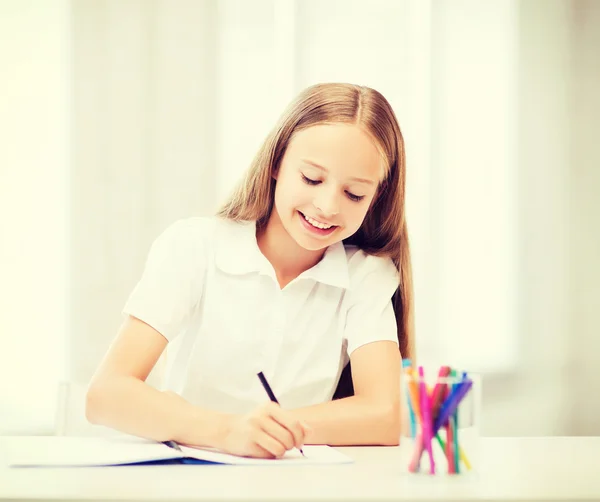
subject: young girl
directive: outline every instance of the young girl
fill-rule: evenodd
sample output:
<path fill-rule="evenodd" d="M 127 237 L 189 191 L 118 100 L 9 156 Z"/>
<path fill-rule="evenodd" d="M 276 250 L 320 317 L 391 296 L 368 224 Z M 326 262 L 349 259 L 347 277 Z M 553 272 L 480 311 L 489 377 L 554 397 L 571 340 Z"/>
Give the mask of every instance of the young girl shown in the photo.
<path fill-rule="evenodd" d="M 410 358 L 413 347 L 413 304 L 410 256 L 405 213 L 405 159 L 403 139 L 393 109 L 381 94 L 370 88 L 346 84 L 319 84 L 304 90 L 289 107 L 262 146 L 244 180 L 215 218 L 188 218 L 172 224 L 152 245 L 143 275 L 124 306 L 125 320 L 88 389 L 86 411 L 89 420 L 128 433 L 161 441 L 173 440 L 190 446 L 213 447 L 237 455 L 273 458 L 305 443 L 339 445 L 396 445 L 400 436 L 400 385 L 401 355 Z M 144 381 L 169 343 L 166 391 L 158 391 Z M 263 371 L 280 405 L 270 401 L 256 374 Z"/>

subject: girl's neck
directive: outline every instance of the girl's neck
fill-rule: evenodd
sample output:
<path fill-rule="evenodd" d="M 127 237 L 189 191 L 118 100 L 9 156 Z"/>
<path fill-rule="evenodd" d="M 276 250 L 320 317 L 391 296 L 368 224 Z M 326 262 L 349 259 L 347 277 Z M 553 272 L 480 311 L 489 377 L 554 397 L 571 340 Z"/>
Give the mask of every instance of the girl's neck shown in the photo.
<path fill-rule="evenodd" d="M 316 251 L 310 251 L 303 248 L 290 236 L 283 226 L 281 221 L 274 207 L 266 225 L 261 229 L 257 229 L 256 237 L 258 246 L 262 253 L 272 265 L 276 274 L 280 287 L 282 288 L 305 271 L 311 268 L 319 262 L 324 255 L 325 249 Z"/>

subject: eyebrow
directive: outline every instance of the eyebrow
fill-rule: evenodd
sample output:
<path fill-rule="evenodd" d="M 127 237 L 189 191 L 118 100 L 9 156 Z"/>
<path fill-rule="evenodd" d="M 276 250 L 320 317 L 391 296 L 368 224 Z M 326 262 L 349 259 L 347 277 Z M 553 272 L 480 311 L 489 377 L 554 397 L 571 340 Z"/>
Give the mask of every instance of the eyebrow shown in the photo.
<path fill-rule="evenodd" d="M 323 171 L 328 172 L 328 169 L 323 166 L 322 166 L 315 162 L 308 159 L 301 159 L 301 161 L 314 167 Z M 369 185 L 373 185 L 376 183 L 372 180 L 363 178 L 355 177 L 348 178 L 355 182 L 369 184 Z"/>

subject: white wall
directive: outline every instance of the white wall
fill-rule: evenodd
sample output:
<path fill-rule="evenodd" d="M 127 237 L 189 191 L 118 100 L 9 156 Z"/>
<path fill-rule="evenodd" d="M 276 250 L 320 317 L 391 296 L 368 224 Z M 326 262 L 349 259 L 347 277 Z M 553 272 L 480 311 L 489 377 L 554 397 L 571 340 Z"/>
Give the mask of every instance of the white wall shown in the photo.
<path fill-rule="evenodd" d="M 122 321 L 120 312 L 131 289 L 140 276 L 152 240 L 168 225 L 179 218 L 208 213 L 214 205 L 216 128 L 215 123 L 217 82 L 216 78 L 214 2 L 178 1 L 155 1 L 84 0 L 72 2 L 72 123 L 71 148 L 73 164 L 71 188 L 71 327 L 69 339 L 71 354 L 68 363 L 68 379 L 87 383 Z"/>
<path fill-rule="evenodd" d="M 569 244 L 567 293 L 571 306 L 564 336 L 565 341 L 563 358 L 567 361 L 566 370 L 568 377 L 566 392 L 569 396 L 566 429 L 582 434 L 600 434 L 600 400 L 596 398 L 600 393 L 600 323 L 598 317 L 600 302 L 600 185 L 600 151 L 598 147 L 598 133 L 600 126 L 600 1 L 586 0 L 573 4 L 569 17 L 571 21 L 571 42 L 572 46 L 569 69 L 572 79 L 569 97 L 570 114 L 566 125 L 570 130 L 571 145 L 569 177 L 567 183 L 570 188 L 568 203 L 570 210 L 566 240 Z"/>
<path fill-rule="evenodd" d="M 514 371 L 518 359 L 516 337 L 517 325 L 517 262 L 518 126 L 518 3 L 514 1 L 481 2 L 476 0 L 434 2 L 432 14 L 432 165 L 431 180 L 434 241 L 438 253 L 431 258 L 438 273 L 438 292 L 435 336 L 439 359 L 453 361 L 457 366 L 487 373 Z"/>
<path fill-rule="evenodd" d="M 564 352 L 568 342 L 567 315 L 570 307 L 567 289 L 567 242 L 566 234 L 569 215 L 568 199 L 569 145 L 569 74 L 568 59 L 571 52 L 570 42 L 569 3 L 559 0 L 530 0 L 519 3 L 518 27 L 518 190 L 516 203 L 518 236 L 517 289 L 512 293 L 518 306 L 518 366 L 513 374 L 488 383 L 485 399 L 486 422 L 492 432 L 516 435 L 539 435 L 566 432 L 565 412 L 571 404 L 566 392 L 568 382 L 565 371 Z"/>
<path fill-rule="evenodd" d="M 240 179 L 282 112 L 296 92 L 295 27 L 295 2 L 288 0 L 255 0 L 250 2 L 242 0 L 219 0 L 217 4 L 217 12 L 213 22 L 217 25 L 217 42 L 214 49 L 217 61 L 216 78 L 219 83 L 216 95 L 217 109 L 214 118 L 217 137 L 216 152 L 216 201 L 223 201 Z"/>
<path fill-rule="evenodd" d="M 57 383 L 64 376 L 66 340 L 68 327 L 69 235 L 69 116 L 70 110 L 69 7 L 67 1 L 44 2 L 21 0 L 1 2 L 0 7 L 0 212 L 0 416 L 0 432 L 24 432 L 34 424 L 39 429 L 52 430 L 55 412 Z"/>

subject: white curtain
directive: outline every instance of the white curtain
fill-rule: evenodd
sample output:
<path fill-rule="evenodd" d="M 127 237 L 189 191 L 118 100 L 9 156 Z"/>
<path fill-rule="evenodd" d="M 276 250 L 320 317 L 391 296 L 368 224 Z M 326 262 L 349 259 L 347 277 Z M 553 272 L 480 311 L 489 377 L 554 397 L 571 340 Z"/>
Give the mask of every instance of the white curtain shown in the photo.
<path fill-rule="evenodd" d="M 5 2 L 0 3 L 0 339 L 0 432 L 28 433 L 31 427 L 49 429 L 53 424 L 58 381 L 64 378 L 67 354 L 69 257 L 70 253 L 68 220 L 69 196 L 69 111 L 68 10 L 66 1 L 46 2 Z"/>

